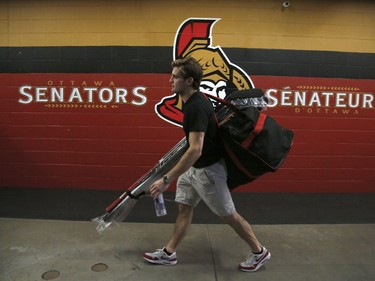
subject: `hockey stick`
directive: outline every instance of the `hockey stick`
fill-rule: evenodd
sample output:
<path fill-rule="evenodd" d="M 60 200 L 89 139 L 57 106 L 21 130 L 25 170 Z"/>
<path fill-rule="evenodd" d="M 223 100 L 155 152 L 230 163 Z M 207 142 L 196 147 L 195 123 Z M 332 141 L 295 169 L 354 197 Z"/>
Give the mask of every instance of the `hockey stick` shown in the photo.
<path fill-rule="evenodd" d="M 153 167 L 137 181 L 126 191 L 110 204 L 106 209 L 106 213 L 99 217 L 92 219 L 92 221 L 98 223 L 97 229 L 99 233 L 103 231 L 110 226 L 112 222 L 120 222 L 124 220 L 130 212 L 136 203 L 148 190 L 151 184 L 156 180 L 160 178 L 176 164 L 182 156 L 187 148 L 187 143 L 186 138 L 183 138 L 168 152 L 159 160 L 157 164 Z"/>

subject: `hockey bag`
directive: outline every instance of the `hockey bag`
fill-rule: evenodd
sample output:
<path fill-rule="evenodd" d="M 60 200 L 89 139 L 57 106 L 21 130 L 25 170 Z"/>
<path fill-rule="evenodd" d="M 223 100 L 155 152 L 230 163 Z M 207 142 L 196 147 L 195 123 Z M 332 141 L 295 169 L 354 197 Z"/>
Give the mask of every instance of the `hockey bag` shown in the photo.
<path fill-rule="evenodd" d="M 271 117 L 261 112 L 263 105 L 255 103 L 251 104 L 242 104 L 246 100 L 245 96 L 248 96 L 250 100 L 262 100 L 262 95 L 264 101 L 264 93 L 259 89 L 251 89 L 249 90 L 235 91 L 224 100 L 213 96 L 207 96 L 211 99 L 215 101 L 216 115 L 219 116 L 223 115 L 227 117 L 220 122 L 218 118 L 218 122 L 225 152 L 225 157 L 228 173 L 228 185 L 231 190 L 241 185 L 248 183 L 269 172 L 274 172 L 278 170 L 286 158 L 291 148 L 294 135 L 293 131 L 282 127 Z M 243 102 L 238 104 L 236 101 Z M 228 114 L 230 110 L 232 114 Z"/>

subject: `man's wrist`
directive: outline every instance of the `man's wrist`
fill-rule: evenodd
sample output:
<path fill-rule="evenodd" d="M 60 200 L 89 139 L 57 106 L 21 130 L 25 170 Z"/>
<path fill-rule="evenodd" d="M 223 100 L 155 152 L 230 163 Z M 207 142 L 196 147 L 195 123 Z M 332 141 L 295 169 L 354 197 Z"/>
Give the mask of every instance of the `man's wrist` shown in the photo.
<path fill-rule="evenodd" d="M 168 175 L 164 175 L 163 178 L 163 183 L 166 184 L 170 184 L 171 182 L 171 180 L 169 176 Z"/>

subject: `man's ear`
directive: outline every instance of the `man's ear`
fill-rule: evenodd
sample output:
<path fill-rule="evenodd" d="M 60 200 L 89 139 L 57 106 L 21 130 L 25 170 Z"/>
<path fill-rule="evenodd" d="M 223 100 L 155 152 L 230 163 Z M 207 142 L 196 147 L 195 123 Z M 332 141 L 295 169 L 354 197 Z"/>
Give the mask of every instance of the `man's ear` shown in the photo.
<path fill-rule="evenodd" d="M 188 77 L 186 80 L 187 83 L 189 83 L 187 84 L 191 86 L 193 84 L 194 80 L 194 78 L 192 77 Z"/>

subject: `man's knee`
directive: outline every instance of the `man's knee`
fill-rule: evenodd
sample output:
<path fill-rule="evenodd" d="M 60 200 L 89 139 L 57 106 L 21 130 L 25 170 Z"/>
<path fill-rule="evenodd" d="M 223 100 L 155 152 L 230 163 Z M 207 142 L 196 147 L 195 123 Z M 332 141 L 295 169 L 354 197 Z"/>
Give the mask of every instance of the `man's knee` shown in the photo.
<path fill-rule="evenodd" d="M 238 214 L 239 213 L 235 212 L 233 214 L 226 216 L 221 216 L 219 217 L 223 223 L 231 225 L 238 220 Z"/>

